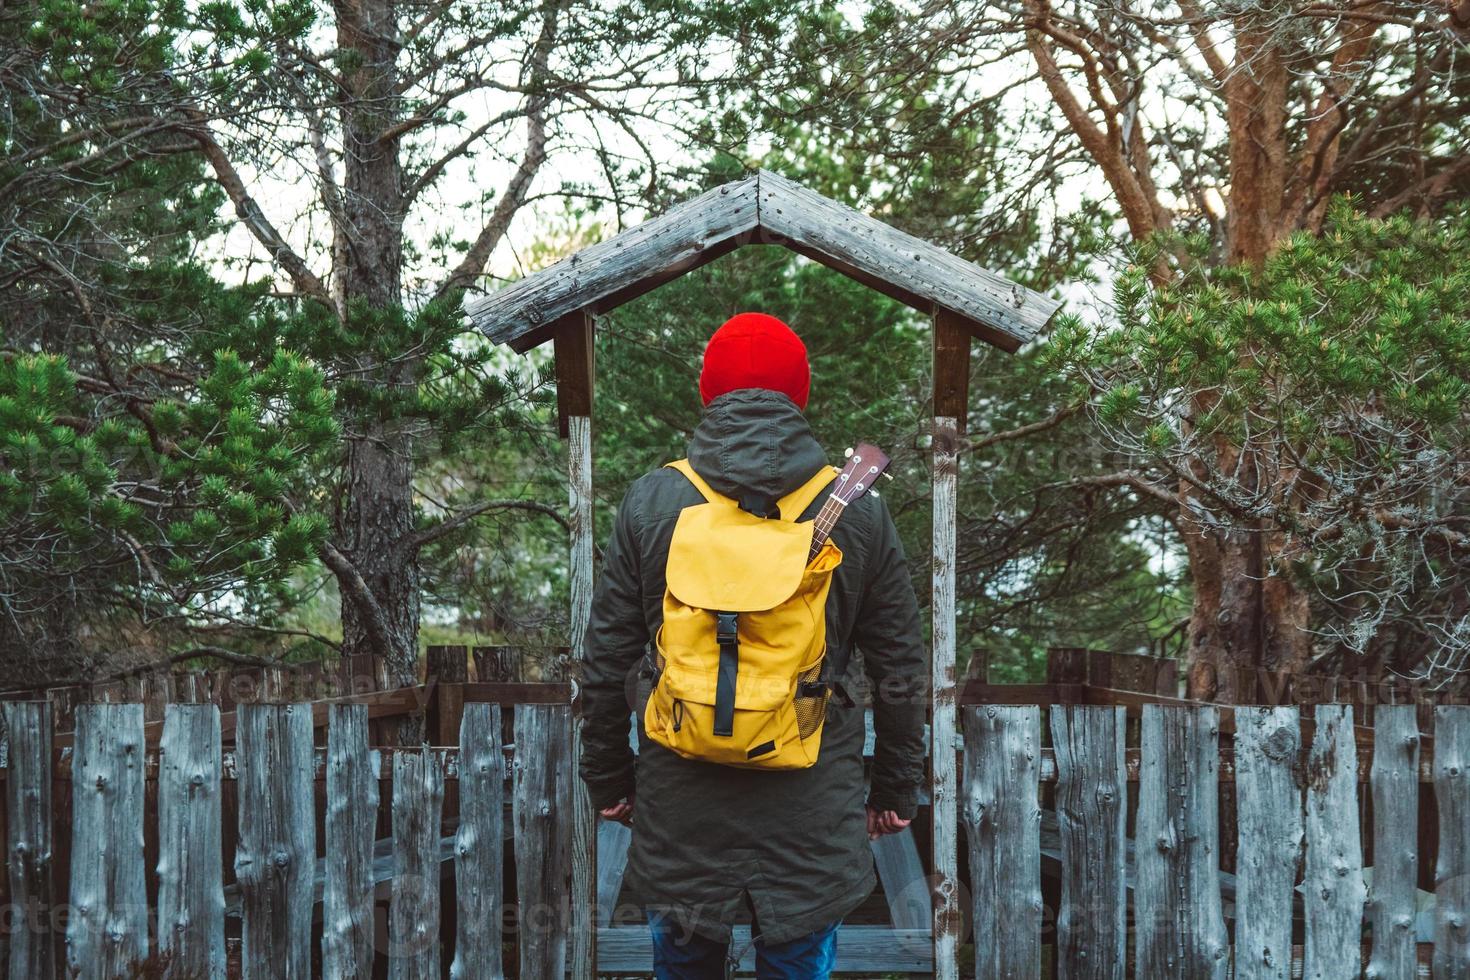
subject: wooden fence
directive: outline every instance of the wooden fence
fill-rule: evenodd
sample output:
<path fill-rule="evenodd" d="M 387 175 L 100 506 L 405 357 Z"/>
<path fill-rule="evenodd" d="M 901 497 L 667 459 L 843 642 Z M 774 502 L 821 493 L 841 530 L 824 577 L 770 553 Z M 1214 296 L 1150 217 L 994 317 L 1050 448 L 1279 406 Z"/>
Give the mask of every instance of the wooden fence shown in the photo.
<path fill-rule="evenodd" d="M 324 745 L 312 733 L 322 707 L 304 703 L 240 705 L 230 745 L 216 704 L 167 705 L 157 746 L 150 747 L 141 704 L 81 704 L 70 745 L 57 751 L 49 703 L 5 703 L 9 739 L 5 775 L 10 977 L 163 975 L 273 977 L 434 977 L 563 976 L 580 935 L 600 973 L 648 970 L 647 930 L 617 906 L 629 831 L 603 823 L 593 849 L 576 850 L 571 705 L 515 704 L 502 728 L 500 704 L 468 701 L 459 719 L 458 748 L 372 749 L 368 737 L 370 704 L 328 704 Z M 1437 707 L 1431 739 L 1421 739 L 1414 706 L 1379 706 L 1365 737 L 1347 705 L 1231 709 L 1149 704 L 1131 715 L 1124 706 L 961 705 L 956 820 L 963 834 L 954 901 L 962 917 L 951 968 L 975 977 L 1077 977 L 1406 978 L 1470 976 L 1470 707 Z M 838 970 L 865 976 L 935 972 L 931 868 L 925 870 L 911 832 L 880 842 L 875 853 L 891 922 L 843 929 Z M 1421 813 L 1421 782 L 1430 789 L 1434 814 Z M 59 867 L 57 841 L 64 835 L 71 843 Z"/>

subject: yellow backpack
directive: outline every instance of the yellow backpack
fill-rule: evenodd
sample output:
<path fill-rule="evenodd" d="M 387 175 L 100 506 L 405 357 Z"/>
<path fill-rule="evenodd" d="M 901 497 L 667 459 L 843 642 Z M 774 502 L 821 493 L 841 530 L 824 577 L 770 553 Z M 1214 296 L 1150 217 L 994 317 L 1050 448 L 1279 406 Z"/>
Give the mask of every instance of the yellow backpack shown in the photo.
<path fill-rule="evenodd" d="M 643 716 L 647 736 L 684 757 L 743 768 L 796 769 L 811 767 L 817 760 L 829 692 L 824 673 L 826 606 L 832 575 L 843 559 L 840 550 L 828 539 L 809 562 L 815 522 L 797 520 L 835 476 L 828 466 L 778 502 L 780 519 L 765 519 L 742 510 L 736 502 L 715 492 L 684 459 L 667 465 L 683 473 L 707 501 L 682 510 L 669 547 L 662 626 L 656 639 L 656 679 Z"/>

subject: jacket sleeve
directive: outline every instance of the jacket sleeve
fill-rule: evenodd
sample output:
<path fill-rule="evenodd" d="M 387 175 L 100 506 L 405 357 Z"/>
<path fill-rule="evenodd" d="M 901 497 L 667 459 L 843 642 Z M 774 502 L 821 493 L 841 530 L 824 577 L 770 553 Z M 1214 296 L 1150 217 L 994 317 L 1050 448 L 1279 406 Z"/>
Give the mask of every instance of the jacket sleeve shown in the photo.
<path fill-rule="evenodd" d="M 583 718 L 580 772 L 595 808 L 605 808 L 633 794 L 635 757 L 630 745 L 631 704 L 629 678 L 649 639 L 641 601 L 639 544 L 636 539 L 634 488 L 630 490 L 619 507 L 611 540 L 604 553 L 601 574 L 594 591 L 583 666 Z"/>
<path fill-rule="evenodd" d="M 854 638 L 863 655 L 865 669 L 871 682 L 875 744 L 869 803 L 878 810 L 894 810 L 901 818 L 910 819 L 915 815 L 919 788 L 923 780 L 926 750 L 924 735 L 928 687 L 929 655 L 920 624 L 917 602 L 896 527 L 884 503 L 879 499 L 869 576 L 854 627 Z"/>

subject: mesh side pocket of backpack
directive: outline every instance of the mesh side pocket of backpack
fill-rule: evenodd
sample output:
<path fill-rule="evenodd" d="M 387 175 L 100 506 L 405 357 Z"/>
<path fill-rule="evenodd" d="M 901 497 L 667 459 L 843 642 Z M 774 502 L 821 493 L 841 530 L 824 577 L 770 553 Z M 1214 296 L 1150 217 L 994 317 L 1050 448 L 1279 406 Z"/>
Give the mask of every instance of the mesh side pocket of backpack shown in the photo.
<path fill-rule="evenodd" d="M 824 720 L 829 694 L 825 692 L 814 696 L 797 696 L 794 700 L 794 708 L 797 720 L 798 736 L 803 740 L 811 736 L 820 726 Z M 823 664 L 820 662 L 798 675 L 798 684 L 814 683 L 820 680 Z"/>

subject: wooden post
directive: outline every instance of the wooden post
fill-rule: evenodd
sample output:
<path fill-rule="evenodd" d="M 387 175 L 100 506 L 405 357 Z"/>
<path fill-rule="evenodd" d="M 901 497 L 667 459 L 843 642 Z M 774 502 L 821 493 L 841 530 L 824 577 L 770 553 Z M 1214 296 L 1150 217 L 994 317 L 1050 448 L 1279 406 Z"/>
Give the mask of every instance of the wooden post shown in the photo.
<path fill-rule="evenodd" d="M 971 334 L 964 319 L 941 307 L 936 309 L 933 320 L 933 364 L 932 593 L 931 768 L 934 968 L 936 980 L 955 980 L 958 976 L 958 947 L 962 925 L 958 872 L 958 782 L 956 768 L 956 550 L 958 443 L 968 412 L 968 383 Z"/>
<path fill-rule="evenodd" d="M 444 777 L 436 752 L 426 747 L 418 750 L 400 749 L 394 754 L 392 816 L 393 848 L 393 871 L 389 931 L 389 980 L 437 980 L 440 976 L 440 890 L 439 832 L 441 823 Z"/>
<path fill-rule="evenodd" d="M 73 766 L 73 846 L 71 866 L 70 914 L 67 924 L 67 967 L 69 977 L 102 979 L 132 975 L 135 964 L 148 956 L 148 913 L 143 840 L 145 778 L 143 705 L 136 703 L 82 705 L 77 708 Z"/>
<path fill-rule="evenodd" d="M 972 334 L 967 324 L 971 322 L 947 309 L 941 308 L 934 313 L 933 328 L 933 414 L 936 418 L 953 417 L 957 432 L 964 433 L 967 425 L 970 354 Z"/>
<path fill-rule="evenodd" d="M 1236 980 L 1290 980 L 1291 956 L 1294 887 L 1303 844 L 1302 789 L 1300 778 L 1300 721 L 1297 707 L 1240 707 L 1235 709 L 1236 778 L 1238 827 L 1235 957 Z"/>
<path fill-rule="evenodd" d="M 932 864 L 934 879 L 934 966 L 936 980 L 958 980 L 958 946 L 962 923 L 958 874 L 956 736 L 956 593 L 957 421 L 953 415 L 934 418 L 933 452 L 933 535 L 931 733 Z"/>
<path fill-rule="evenodd" d="M 1415 977 L 1417 964 L 1416 934 L 1418 854 L 1420 738 L 1415 705 L 1378 705 L 1375 709 L 1374 747 L 1370 774 L 1373 812 L 1373 883 L 1368 907 L 1373 943 L 1367 974 L 1373 980 L 1404 980 Z"/>
<path fill-rule="evenodd" d="M 514 682 L 522 680 L 522 659 L 519 646 L 494 645 L 492 646 L 474 646 L 473 653 L 477 680 L 481 682 Z"/>
<path fill-rule="evenodd" d="M 450 972 L 452 980 L 503 976 L 502 952 L 503 880 L 502 855 L 505 762 L 502 747 L 501 710 L 499 704 L 473 703 L 466 705 L 460 736 L 460 818 L 455 841 L 457 919 L 455 952 Z"/>
<path fill-rule="evenodd" d="M 10 890 L 11 925 L 7 976 L 12 980 L 26 980 L 57 975 L 56 941 L 52 931 L 53 883 L 53 828 L 52 781 L 53 711 L 50 702 L 6 702 L 3 706 L 4 723 L 8 733 L 8 770 L 6 782 L 6 860 Z"/>
<path fill-rule="evenodd" d="M 242 909 L 242 963 L 244 980 L 307 980 L 311 976 L 313 892 L 316 851 L 312 709 L 309 704 L 255 704 L 240 704 L 237 714 L 237 754 L 239 809 L 239 838 L 234 862 Z"/>
<path fill-rule="evenodd" d="M 586 309 L 576 310 L 560 319 L 553 327 L 553 345 L 557 390 L 559 433 L 562 438 L 569 438 L 571 419 L 576 416 L 591 417 L 593 366 L 593 317 Z"/>
<path fill-rule="evenodd" d="M 222 860 L 221 759 L 221 731 L 219 707 L 212 704 L 170 704 L 165 706 L 158 778 L 158 944 L 161 955 L 169 962 L 170 976 L 222 976 L 226 975 Z"/>
<path fill-rule="evenodd" d="M 554 340 L 560 432 L 568 441 L 570 541 L 570 655 L 575 679 L 580 674 L 576 667 L 585 656 L 584 645 L 589 623 L 593 585 L 592 440 L 591 416 L 594 368 L 593 319 L 588 311 L 578 310 L 558 323 Z M 574 719 L 571 752 L 571 886 L 569 963 L 572 980 L 594 980 L 596 973 L 596 822 L 588 794 L 578 774 L 580 759 L 580 719 Z"/>
<path fill-rule="evenodd" d="M 426 683 L 431 691 L 429 716 L 425 731 L 427 739 L 435 746 L 452 746 L 457 743 L 464 703 L 463 684 L 468 682 L 468 649 L 463 645 L 429 646 L 426 651 Z"/>
<path fill-rule="evenodd" d="M 364 980 L 373 976 L 374 950 L 374 894 L 373 855 L 379 798 L 380 764 L 378 754 L 369 749 L 367 705 L 361 704 L 335 704 L 328 707 L 324 881 L 322 923 L 323 972 L 327 976 L 353 980 Z"/>

